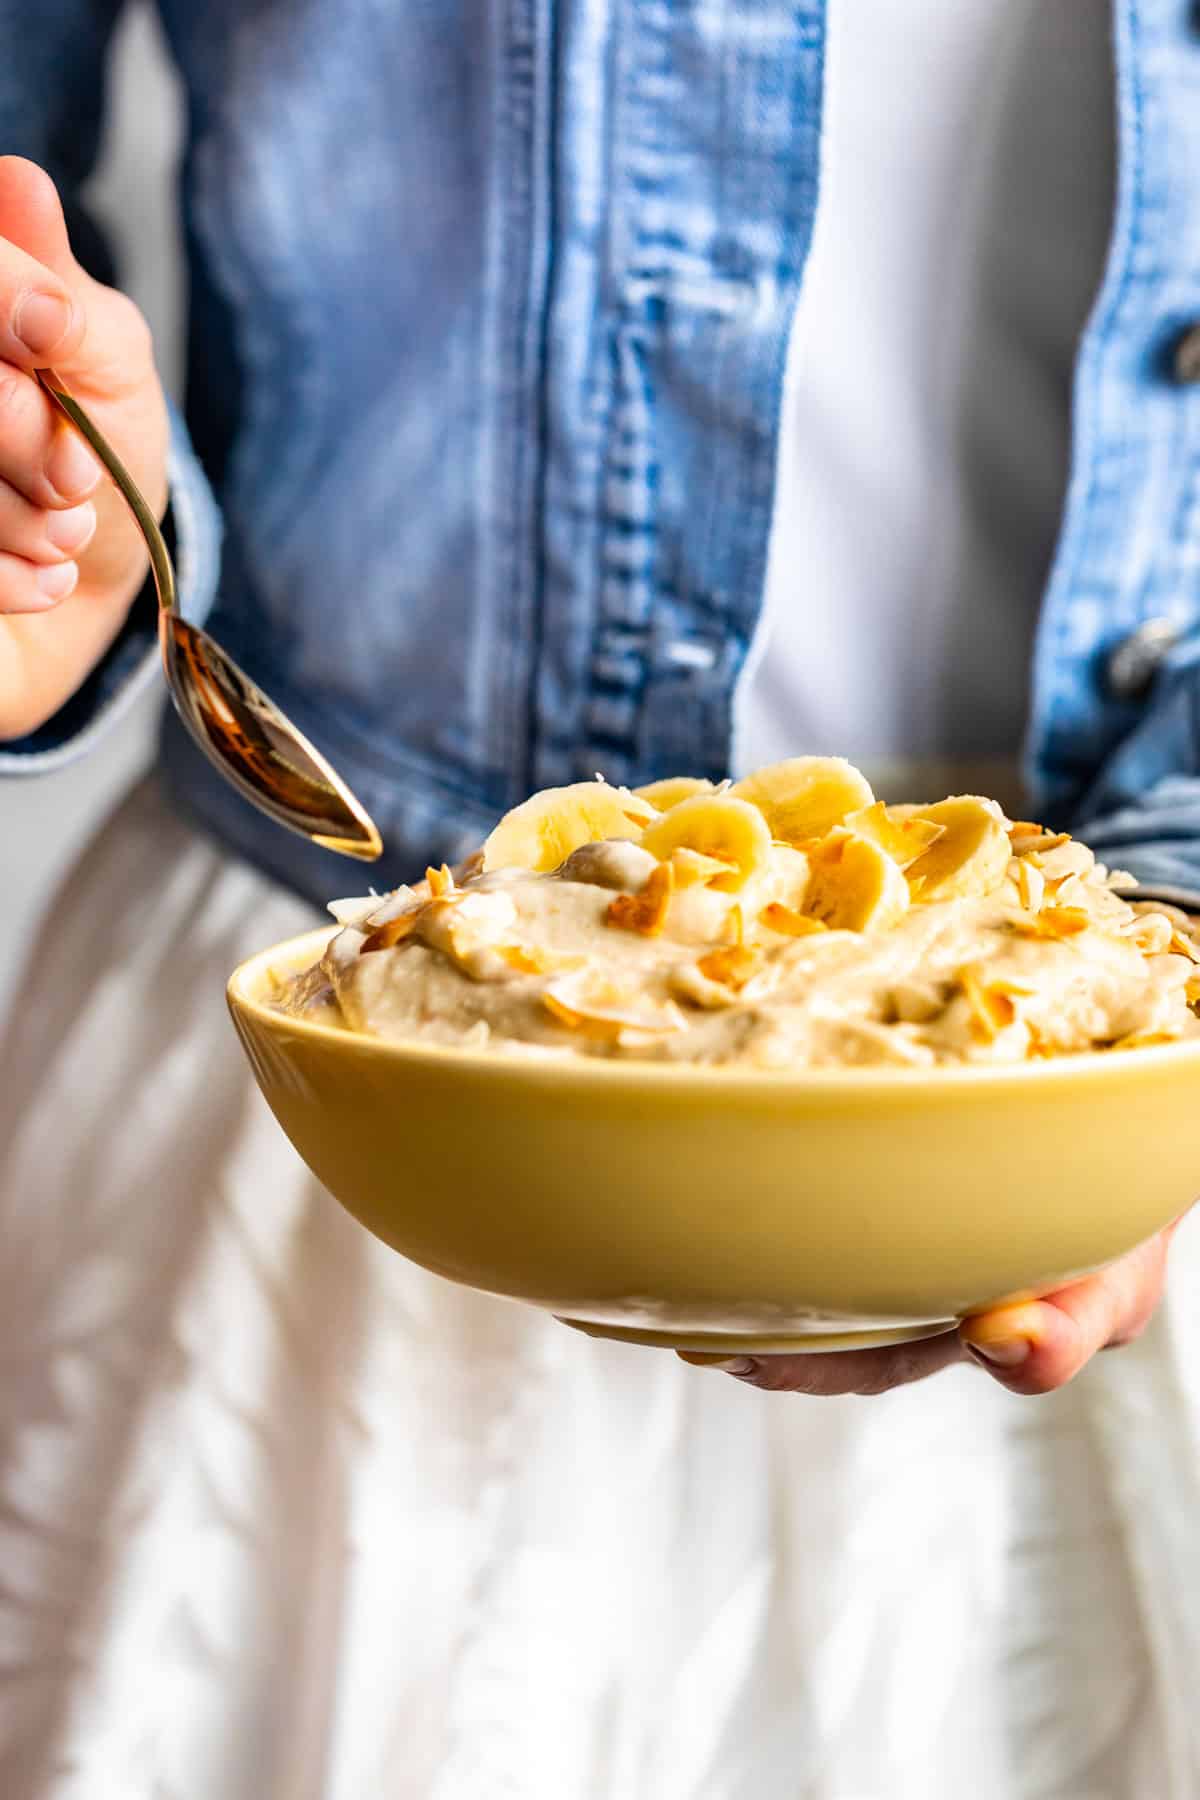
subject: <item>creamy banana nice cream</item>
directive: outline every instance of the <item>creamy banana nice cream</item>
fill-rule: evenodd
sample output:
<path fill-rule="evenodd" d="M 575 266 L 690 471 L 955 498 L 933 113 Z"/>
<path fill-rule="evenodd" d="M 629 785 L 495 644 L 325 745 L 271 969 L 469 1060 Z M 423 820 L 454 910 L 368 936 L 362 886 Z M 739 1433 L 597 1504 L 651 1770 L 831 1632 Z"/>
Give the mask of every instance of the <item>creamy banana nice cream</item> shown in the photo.
<path fill-rule="evenodd" d="M 1200 952 L 1185 914 L 1128 903 L 1113 890 L 1130 879 L 1107 871 L 1082 843 L 1027 821 L 1010 821 L 993 800 L 965 795 L 922 806 L 883 806 L 854 767 L 834 758 L 797 758 L 722 788 L 684 777 L 632 792 L 597 781 L 539 793 L 506 815 L 473 859 L 388 895 L 334 904 L 340 928 L 317 965 L 281 986 L 277 1003 L 286 1011 L 373 1035 L 510 1055 L 641 1058 L 774 1069 L 1013 1062 L 1169 1042 L 1200 1034 Z"/>

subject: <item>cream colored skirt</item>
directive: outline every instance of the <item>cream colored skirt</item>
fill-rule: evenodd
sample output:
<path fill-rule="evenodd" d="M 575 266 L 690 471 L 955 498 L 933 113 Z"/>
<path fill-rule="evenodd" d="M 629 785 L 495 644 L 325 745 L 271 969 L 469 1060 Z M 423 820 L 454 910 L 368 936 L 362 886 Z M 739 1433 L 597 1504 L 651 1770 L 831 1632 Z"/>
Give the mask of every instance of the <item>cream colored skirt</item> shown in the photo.
<path fill-rule="evenodd" d="M 1195 1228 L 1180 1235 L 1171 1305 L 1141 1345 L 1100 1359 L 1071 1389 L 1044 1401 L 1012 1400 L 969 1367 L 884 1398 L 829 1401 L 763 1395 L 659 1352 L 591 1342 L 536 1314 L 441 1282 L 386 1251 L 340 1213 L 299 1163 L 253 1091 L 224 1008 L 223 980 L 243 955 L 312 923 L 312 914 L 171 817 L 149 784 L 128 802 L 41 924 L 3 1052 L 0 1123 L 0 1795 L 19 1800 L 962 1800 L 1194 1800 L 1200 1791 L 1200 1266 Z M 1013 1180 L 1055 1186 L 1053 1143 L 1015 1160 Z"/>

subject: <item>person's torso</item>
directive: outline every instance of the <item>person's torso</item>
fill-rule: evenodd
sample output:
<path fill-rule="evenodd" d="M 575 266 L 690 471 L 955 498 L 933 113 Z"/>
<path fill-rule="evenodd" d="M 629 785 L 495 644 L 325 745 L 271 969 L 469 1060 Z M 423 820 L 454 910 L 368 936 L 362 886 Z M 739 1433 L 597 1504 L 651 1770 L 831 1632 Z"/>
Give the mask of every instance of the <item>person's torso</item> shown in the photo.
<path fill-rule="evenodd" d="M 737 685 L 759 616 L 772 514 L 785 351 L 817 206 L 825 25 L 821 0 L 624 8 L 603 0 L 499 8 L 463 0 L 429 9 L 215 4 L 163 6 L 190 96 L 192 131 L 186 174 L 194 275 L 190 416 L 200 449 L 216 474 L 228 532 L 217 629 L 363 791 L 394 851 L 383 878 L 462 847 L 523 790 L 603 772 L 617 780 L 728 766 Z M 1199 615 L 1192 516 L 1200 456 L 1200 390 L 1172 379 L 1170 350 L 1200 304 L 1200 47 L 1175 0 L 1117 0 L 1121 178 L 1113 249 L 1078 367 L 1074 467 L 1037 658 L 1030 740 L 1040 803 L 1069 814 L 1142 714 L 1104 681 L 1105 653 L 1147 617 L 1166 613 L 1187 631 Z M 215 790 L 178 740 L 168 758 L 199 810 L 238 846 L 312 893 L 327 892 L 338 878 Z M 1048 550 L 1044 511 L 1017 522 L 1028 646 L 1031 568 Z M 1030 480 L 1044 494 L 1055 424 L 1029 396 Z M 1004 577 L 1008 518 L 996 516 L 976 622 Z M 876 421 L 879 445 L 904 425 L 884 394 Z M 1190 752 L 1163 727 L 1153 756 L 1179 763 Z M 909 171 L 897 161 L 897 219 L 904 219 Z M 1048 380 L 1061 380 L 1060 343 L 1045 346 Z M 1094 229 L 1074 265 L 1094 278 Z M 1035 270 L 1010 303 L 1033 304 Z"/>

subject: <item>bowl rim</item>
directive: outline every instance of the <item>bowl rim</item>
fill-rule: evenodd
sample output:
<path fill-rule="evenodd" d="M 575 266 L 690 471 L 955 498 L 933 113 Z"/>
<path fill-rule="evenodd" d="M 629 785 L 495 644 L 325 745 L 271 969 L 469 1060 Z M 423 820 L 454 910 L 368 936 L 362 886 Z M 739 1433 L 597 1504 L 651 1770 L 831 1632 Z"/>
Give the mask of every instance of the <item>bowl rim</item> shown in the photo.
<path fill-rule="evenodd" d="M 547 1055 L 526 1060 L 409 1039 L 384 1039 L 284 1014 L 258 996 L 266 972 L 296 973 L 310 964 L 341 927 L 332 923 L 290 938 L 245 958 L 228 978 L 226 993 L 231 1012 L 248 1014 L 275 1034 L 284 1027 L 304 1040 L 405 1066 L 448 1069 L 506 1083 L 613 1085 L 649 1090 L 700 1091 L 765 1095 L 922 1095 L 986 1091 L 1033 1085 L 1040 1091 L 1055 1085 L 1123 1083 L 1139 1070 L 1143 1078 L 1192 1063 L 1200 1075 L 1200 1037 L 1165 1045 L 1109 1052 L 1086 1052 L 1045 1061 L 998 1064 L 943 1065 L 933 1069 L 871 1066 L 843 1068 L 762 1070 L 741 1065 L 719 1066 L 680 1062 Z"/>

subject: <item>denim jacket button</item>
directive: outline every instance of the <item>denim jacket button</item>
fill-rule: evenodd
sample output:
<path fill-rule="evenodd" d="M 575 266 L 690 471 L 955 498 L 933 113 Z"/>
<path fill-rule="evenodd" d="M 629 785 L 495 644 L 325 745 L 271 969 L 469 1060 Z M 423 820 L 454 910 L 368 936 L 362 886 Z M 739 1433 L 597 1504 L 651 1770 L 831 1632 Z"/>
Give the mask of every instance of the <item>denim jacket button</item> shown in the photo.
<path fill-rule="evenodd" d="M 1176 342 L 1173 357 L 1173 370 L 1176 381 L 1182 384 L 1194 384 L 1200 381 L 1200 322 L 1188 327 Z"/>
<path fill-rule="evenodd" d="M 1145 698 L 1163 661 L 1180 636 L 1179 628 L 1167 618 L 1154 618 L 1145 622 L 1116 646 L 1106 660 L 1106 673 L 1109 690 L 1120 701 L 1131 703 Z"/>

